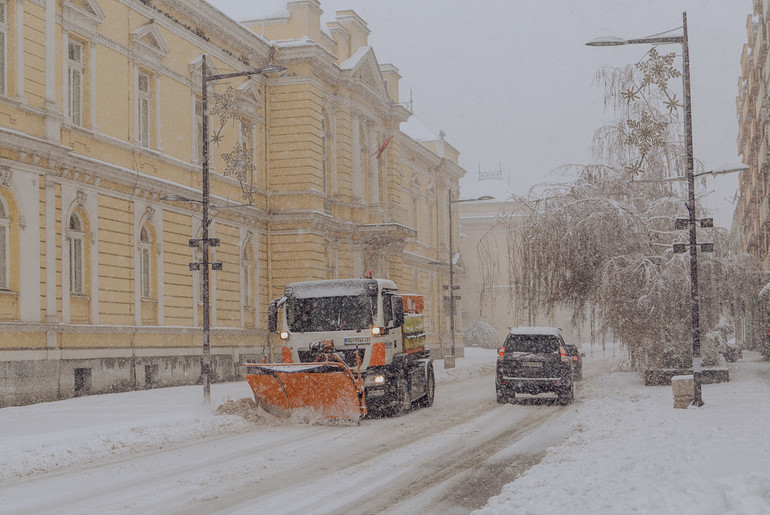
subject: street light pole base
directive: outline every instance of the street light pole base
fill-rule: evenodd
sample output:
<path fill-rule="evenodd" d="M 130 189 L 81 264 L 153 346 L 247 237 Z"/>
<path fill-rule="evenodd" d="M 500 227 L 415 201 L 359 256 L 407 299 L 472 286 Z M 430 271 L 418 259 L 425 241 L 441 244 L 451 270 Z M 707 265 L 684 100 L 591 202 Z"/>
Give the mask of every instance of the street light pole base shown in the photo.
<path fill-rule="evenodd" d="M 455 368 L 455 356 L 452 356 L 448 355 L 444 357 L 444 369 L 448 369 Z"/>

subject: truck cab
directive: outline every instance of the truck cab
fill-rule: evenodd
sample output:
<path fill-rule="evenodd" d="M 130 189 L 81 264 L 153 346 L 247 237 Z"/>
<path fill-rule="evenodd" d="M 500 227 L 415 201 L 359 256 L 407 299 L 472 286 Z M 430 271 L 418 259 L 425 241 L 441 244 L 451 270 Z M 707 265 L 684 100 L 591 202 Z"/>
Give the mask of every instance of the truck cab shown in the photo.
<path fill-rule="evenodd" d="M 271 302 L 268 317 L 268 327 L 270 332 L 278 335 L 280 353 L 274 361 L 284 364 L 316 363 L 330 353 L 362 377 L 366 398 L 371 410 L 392 413 L 403 413 L 417 401 L 424 406 L 432 406 L 435 383 L 432 361 L 424 346 L 425 338 L 422 315 L 422 297 L 418 295 L 400 295 L 393 281 L 387 279 L 362 278 L 295 282 L 286 286 L 282 297 Z"/>

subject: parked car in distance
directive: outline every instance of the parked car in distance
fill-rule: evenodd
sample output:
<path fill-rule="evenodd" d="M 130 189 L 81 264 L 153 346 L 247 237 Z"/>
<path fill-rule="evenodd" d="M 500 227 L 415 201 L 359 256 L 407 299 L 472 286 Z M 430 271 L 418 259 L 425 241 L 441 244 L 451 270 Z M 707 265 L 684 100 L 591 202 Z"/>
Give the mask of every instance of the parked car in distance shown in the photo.
<path fill-rule="evenodd" d="M 535 395 L 543 393 L 556 393 L 561 404 L 568 404 L 574 399 L 574 368 L 572 358 L 568 353 L 560 330 L 552 327 L 519 327 L 511 329 L 498 353 L 496 368 L 496 394 L 498 403 L 507 403 L 514 399 L 517 393 L 523 393 Z"/>
<path fill-rule="evenodd" d="M 586 354 L 580 352 L 577 345 L 571 344 L 566 344 L 566 348 L 569 356 L 571 356 L 573 366 L 574 378 L 576 380 L 582 380 L 582 368 L 583 364 L 582 359 Z"/>

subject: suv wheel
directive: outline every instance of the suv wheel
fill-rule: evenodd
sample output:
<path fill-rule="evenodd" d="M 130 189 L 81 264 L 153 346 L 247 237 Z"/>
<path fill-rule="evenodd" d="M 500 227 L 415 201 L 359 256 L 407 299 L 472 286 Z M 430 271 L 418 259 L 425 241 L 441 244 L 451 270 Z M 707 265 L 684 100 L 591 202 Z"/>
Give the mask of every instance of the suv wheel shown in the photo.
<path fill-rule="evenodd" d="M 558 397 L 559 402 L 563 405 L 567 405 L 571 403 L 574 398 L 574 384 L 567 389 L 560 391 Z"/>
<path fill-rule="evenodd" d="M 497 389 L 496 396 L 497 403 L 501 404 L 505 404 L 511 402 L 515 397 L 515 392 L 505 392 Z"/>

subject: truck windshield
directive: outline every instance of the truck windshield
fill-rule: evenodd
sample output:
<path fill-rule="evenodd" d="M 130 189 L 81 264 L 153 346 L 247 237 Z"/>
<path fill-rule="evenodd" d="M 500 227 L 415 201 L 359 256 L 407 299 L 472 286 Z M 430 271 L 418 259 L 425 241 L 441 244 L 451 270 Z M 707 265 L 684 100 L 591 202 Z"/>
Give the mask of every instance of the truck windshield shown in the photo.
<path fill-rule="evenodd" d="M 287 321 L 291 332 L 307 332 L 361 330 L 371 328 L 376 307 L 374 303 L 375 297 L 364 294 L 354 296 L 343 296 L 308 298 L 291 298 L 287 301 L 286 308 Z"/>

